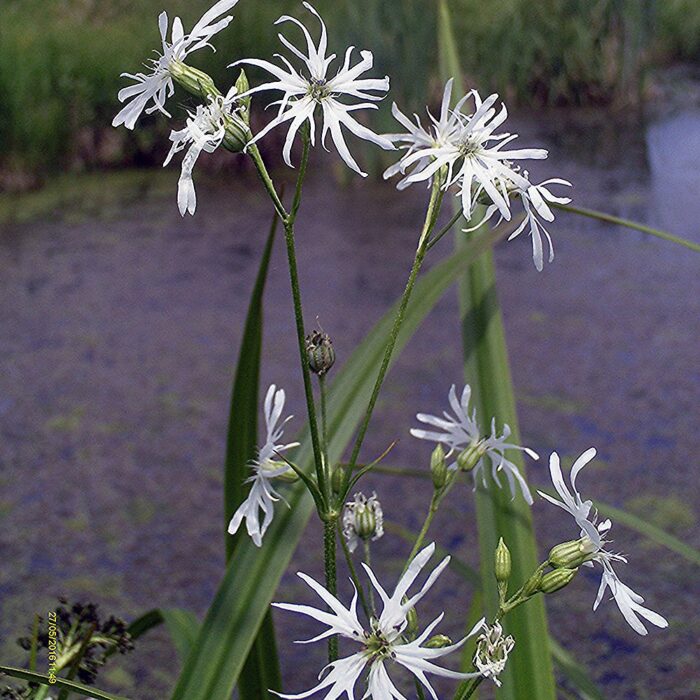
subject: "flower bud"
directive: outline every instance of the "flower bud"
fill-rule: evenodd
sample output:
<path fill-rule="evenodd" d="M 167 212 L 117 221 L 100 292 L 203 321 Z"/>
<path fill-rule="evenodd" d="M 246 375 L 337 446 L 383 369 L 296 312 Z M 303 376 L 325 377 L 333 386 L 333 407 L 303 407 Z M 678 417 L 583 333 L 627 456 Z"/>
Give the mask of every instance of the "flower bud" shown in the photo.
<path fill-rule="evenodd" d="M 406 634 L 410 640 L 416 637 L 419 627 L 419 622 L 417 612 L 415 607 L 411 607 L 408 611 L 406 617 L 407 623 L 406 630 Z"/>
<path fill-rule="evenodd" d="M 343 533 L 348 543 L 348 548 L 351 552 L 355 550 L 360 540 L 365 541 L 376 540 L 383 536 L 383 514 L 380 503 L 374 493 L 369 499 L 361 493 L 356 493 L 353 501 L 346 503 L 342 517 Z"/>
<path fill-rule="evenodd" d="M 530 597 L 539 591 L 543 576 L 544 575 L 541 569 L 538 569 L 526 582 L 523 586 L 522 593 L 524 597 Z"/>
<path fill-rule="evenodd" d="M 338 465 L 332 469 L 331 478 L 331 485 L 332 489 L 335 494 L 340 494 L 343 487 L 344 482 L 345 478 L 345 470 L 342 466 Z"/>
<path fill-rule="evenodd" d="M 201 98 L 206 102 L 209 98 L 218 97 L 222 95 L 216 87 L 212 78 L 207 74 L 180 61 L 172 60 L 169 65 L 169 72 L 172 77 L 179 85 L 192 94 Z"/>
<path fill-rule="evenodd" d="M 549 554 L 548 559 L 551 566 L 555 568 L 578 568 L 588 557 L 588 553 L 585 548 L 581 539 L 574 541 L 570 541 L 559 544 L 552 548 Z"/>
<path fill-rule="evenodd" d="M 331 368 L 335 362 L 336 357 L 332 342 L 328 334 L 314 329 L 306 338 L 306 349 L 309 366 L 312 372 L 320 376 L 325 375 Z"/>
<path fill-rule="evenodd" d="M 431 454 L 430 468 L 434 487 L 437 490 L 442 489 L 445 485 L 447 481 L 448 473 L 444 449 L 439 442 Z"/>
<path fill-rule="evenodd" d="M 447 635 L 438 634 L 430 638 L 425 644 L 425 648 L 437 649 L 446 647 L 452 645 L 452 641 Z"/>
<path fill-rule="evenodd" d="M 242 69 L 235 84 L 236 90 L 238 95 L 242 95 L 248 91 L 250 87 L 245 71 Z M 240 110 L 240 116 L 246 124 L 249 124 L 249 114 L 250 110 L 251 96 L 247 96 L 239 100 Z"/>
<path fill-rule="evenodd" d="M 495 552 L 495 575 L 497 582 L 502 583 L 507 582 L 510 577 L 512 568 L 511 561 L 511 555 L 509 550 L 501 537 Z"/>
<path fill-rule="evenodd" d="M 482 458 L 484 453 L 481 442 L 479 442 L 468 447 L 459 454 L 457 458 L 457 466 L 463 471 L 468 472 L 474 469 Z"/>
<path fill-rule="evenodd" d="M 548 594 L 553 593 L 563 588 L 569 584 L 577 574 L 578 569 L 559 568 L 545 574 L 542 578 L 539 588 L 543 593 Z"/>

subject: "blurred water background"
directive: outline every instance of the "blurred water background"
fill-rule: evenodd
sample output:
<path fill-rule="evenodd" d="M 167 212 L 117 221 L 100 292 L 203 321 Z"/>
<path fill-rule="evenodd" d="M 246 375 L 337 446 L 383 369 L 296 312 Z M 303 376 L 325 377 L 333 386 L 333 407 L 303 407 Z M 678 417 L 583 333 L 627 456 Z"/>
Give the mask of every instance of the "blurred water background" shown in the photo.
<path fill-rule="evenodd" d="M 0 12 L 0 327 L 0 659 L 11 662 L 24 658 L 13 640 L 60 595 L 99 601 L 109 610 L 130 618 L 153 606 L 183 606 L 202 615 L 217 587 L 223 564 L 221 478 L 230 383 L 248 299 L 271 213 L 251 173 L 230 153 L 201 161 L 198 216 L 182 221 L 175 206 L 177 168 L 160 171 L 170 125 L 153 117 L 133 134 L 110 128 L 122 71 L 136 69 L 158 44 L 156 17 L 165 0 L 4 0 Z M 621 228 L 563 215 L 552 228 L 558 258 L 538 276 L 525 239 L 500 246 L 496 258 L 524 442 L 544 455 L 555 448 L 570 459 L 595 443 L 601 458 L 581 479 L 589 494 L 630 510 L 700 548 L 698 513 L 700 278 L 696 254 Z M 690 0 L 454 1 L 453 8 L 469 82 L 483 91 L 498 90 L 513 108 L 510 127 L 526 142 L 550 148 L 550 160 L 536 164 L 535 177 L 563 176 L 575 183 L 575 203 L 655 225 L 700 242 L 700 63 L 700 3 Z M 319 317 L 343 359 L 401 291 L 426 193 L 420 188 L 397 194 L 392 184 L 354 179 L 318 150 L 299 222 L 300 262 L 308 320 Z M 622 578 L 671 620 L 671 630 L 639 638 L 626 627 L 611 602 L 591 613 L 597 581 L 586 576 L 550 602 L 553 635 L 589 668 L 609 699 L 698 698 L 698 568 L 618 526 L 614 542 L 631 560 Z M 317 0 L 338 49 L 349 43 L 374 49 L 378 71 L 392 75 L 392 98 L 415 110 L 437 95 L 434 6 L 425 0 L 336 2 Z M 430 452 L 407 436 L 416 411 L 441 411 L 450 384 L 461 382 L 456 297 L 447 295 L 409 346 L 390 377 L 366 451 L 372 454 L 399 437 L 392 461 L 420 469 Z M 283 12 L 300 13 L 298 2 L 241 0 L 234 23 L 196 63 L 226 85 L 235 75 L 224 66 L 243 56 L 268 56 L 279 48 L 271 23 Z M 264 380 L 286 386 L 297 427 L 303 414 L 284 257 L 275 251 L 267 296 Z M 133 656 L 112 666 L 100 684 L 139 700 L 166 698 L 179 664 L 163 630 L 144 638 Z M 290 640 L 312 636 L 313 629 L 289 615 L 277 618 L 290 692 L 309 687 L 322 662 L 323 650 L 293 647 Z M 457 488 L 435 530 L 441 541 L 471 563 L 477 564 L 471 491 Z M 386 516 L 416 528 L 427 500 L 417 484 L 374 476 L 367 487 L 387 493 Z M 472 591 L 448 573 L 432 606 L 463 615 Z M 399 571 L 404 544 L 387 535 L 375 553 L 389 579 Z M 543 550 L 555 542 L 564 521 L 539 505 L 534 515 Z M 294 565 L 317 575 L 318 527 L 310 526 Z M 191 23 L 209 3 L 168 0 L 167 10 Z M 283 581 L 278 599 L 311 601 L 291 573 Z M 376 174 L 384 164 L 378 156 L 353 144 Z M 546 484 L 546 468 L 530 466 L 533 484 Z M 279 134 L 263 144 L 271 158 L 277 158 Z M 387 103 L 375 124 L 392 129 Z M 178 92 L 176 117 L 191 102 Z M 459 624 L 447 621 L 446 632 L 459 637 Z"/>

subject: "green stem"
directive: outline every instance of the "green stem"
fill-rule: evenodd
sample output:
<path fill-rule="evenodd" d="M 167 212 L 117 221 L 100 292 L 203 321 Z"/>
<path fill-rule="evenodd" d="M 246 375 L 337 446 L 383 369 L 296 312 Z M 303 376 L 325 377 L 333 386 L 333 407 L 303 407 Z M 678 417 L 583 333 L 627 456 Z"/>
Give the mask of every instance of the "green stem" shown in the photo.
<path fill-rule="evenodd" d="M 466 700 L 471 697 L 484 679 L 483 675 L 463 682 L 458 688 L 453 700 Z"/>
<path fill-rule="evenodd" d="M 458 209 L 450 220 L 438 233 L 433 236 L 427 245 L 427 250 L 431 250 L 439 241 L 442 237 L 448 233 L 451 229 L 463 216 L 461 209 Z"/>
<path fill-rule="evenodd" d="M 629 228 L 643 232 L 657 237 L 664 240 L 678 244 L 696 252 L 700 252 L 700 244 L 685 239 L 662 230 L 657 229 L 632 221 L 594 210 L 567 205 L 551 203 L 552 206 L 561 210 Z"/>
<path fill-rule="evenodd" d="M 333 596 L 337 595 L 336 545 L 336 520 L 324 520 L 324 564 L 326 584 L 326 588 Z M 337 635 L 332 635 L 328 641 L 328 655 L 329 663 L 338 659 L 338 644 Z"/>
<path fill-rule="evenodd" d="M 346 475 L 347 482 L 355 466 L 382 386 L 389 367 L 392 356 L 404 318 L 406 309 L 418 275 L 427 251 L 429 235 L 435 224 L 444 193 L 442 189 L 442 177 L 437 173 L 433 180 L 430 199 L 425 220 L 411 270 L 399 306 L 375 383 L 366 412 L 355 442 Z"/>
<path fill-rule="evenodd" d="M 301 364 L 308 417 L 318 483 L 322 493 L 326 494 L 323 464 L 315 405 L 306 349 L 306 334 L 303 317 L 303 312 L 296 254 L 294 227 L 296 212 L 289 214 L 282 203 L 257 147 L 253 144 L 248 151 L 263 183 L 284 226 L 287 255 L 294 310 L 297 338 Z M 298 209 L 301 192 L 301 183 L 305 175 L 309 152 L 307 140 L 305 140 L 305 146 L 296 187 L 294 205 Z"/>
<path fill-rule="evenodd" d="M 429 529 L 442 501 L 451 489 L 456 479 L 456 475 L 452 475 L 447 483 L 440 489 L 433 492 L 428 512 L 404 567 L 404 573 L 410 563 L 420 550 L 422 546 Z"/>
<path fill-rule="evenodd" d="M 328 451 L 329 444 L 328 439 L 327 400 L 327 388 L 325 380 L 325 375 L 318 375 L 319 385 L 321 416 L 321 447 L 324 466 L 324 481 L 326 489 L 324 495 L 327 504 L 331 503 L 332 495 L 332 476 L 330 466 Z"/>
<path fill-rule="evenodd" d="M 357 571 L 352 560 L 352 555 L 349 549 L 346 541 L 341 532 L 339 538 L 351 578 L 358 592 L 358 596 L 363 609 L 368 620 L 371 618 L 373 609 L 368 604 L 364 589 L 357 574 Z"/>
<path fill-rule="evenodd" d="M 367 567 L 371 568 L 371 545 L 369 540 L 363 540 L 365 563 Z M 372 614 L 376 616 L 376 604 L 374 591 L 374 587 L 370 585 L 369 589 L 370 607 L 371 605 Z"/>

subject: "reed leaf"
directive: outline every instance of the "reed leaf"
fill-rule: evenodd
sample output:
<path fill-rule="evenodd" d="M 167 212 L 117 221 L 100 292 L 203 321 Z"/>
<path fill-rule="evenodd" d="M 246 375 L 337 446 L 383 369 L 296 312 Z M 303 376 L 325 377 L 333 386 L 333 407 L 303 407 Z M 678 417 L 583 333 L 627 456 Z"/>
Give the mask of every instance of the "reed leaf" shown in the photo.
<path fill-rule="evenodd" d="M 279 218 L 275 215 L 272 220 L 270 230 L 249 304 L 232 390 L 227 437 L 224 476 L 224 527 L 227 562 L 244 535 L 241 531 L 232 537 L 227 532 L 228 523 L 233 514 L 246 497 L 248 488 L 246 481 L 250 473 L 250 464 L 256 455 L 258 413 L 259 409 L 259 385 L 263 330 L 263 298 L 270 258 Z M 269 611 L 263 621 L 251 651 L 239 678 L 239 700 L 261 700 L 270 698 L 270 691 L 281 691 L 281 677 L 272 617 Z"/>
<path fill-rule="evenodd" d="M 484 426 L 495 416 L 498 424 L 508 423 L 511 427 L 513 441 L 519 443 L 517 420 L 501 311 L 497 295 L 493 253 L 489 252 L 476 260 L 460 281 L 459 292 L 466 378 L 472 386 L 474 404 Z M 532 525 L 530 509 L 520 495 L 511 501 L 510 494 L 492 484 L 492 488 L 478 490 L 476 498 L 482 582 L 489 617 L 495 616 L 498 596 L 492 569 L 494 553 L 499 537 L 503 537 L 512 554 L 513 578 L 517 581 L 525 580 L 537 565 L 537 550 Z M 555 700 L 555 687 L 551 656 L 547 642 L 549 636 L 543 600 L 535 599 L 528 605 L 513 611 L 506 620 L 505 628 L 516 638 L 517 648 L 502 676 L 503 684 L 496 695 L 503 700 L 530 697 L 540 700 Z M 447 0 L 440 0 L 438 7 L 438 40 L 441 50 L 441 70 L 444 81 L 452 76 L 458 85 L 462 84 L 462 73 Z M 466 244 L 464 236 L 458 234 L 457 249 Z M 522 459 L 514 459 L 524 474 Z"/>

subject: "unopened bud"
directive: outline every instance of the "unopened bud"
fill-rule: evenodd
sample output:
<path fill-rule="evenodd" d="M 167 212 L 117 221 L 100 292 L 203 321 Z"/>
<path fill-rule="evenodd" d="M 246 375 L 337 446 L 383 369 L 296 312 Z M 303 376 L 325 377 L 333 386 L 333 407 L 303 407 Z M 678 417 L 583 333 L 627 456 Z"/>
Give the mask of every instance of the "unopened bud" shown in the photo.
<path fill-rule="evenodd" d="M 459 454 L 457 458 L 457 466 L 463 471 L 468 472 L 474 469 L 482 458 L 484 453 L 480 442 L 468 447 Z"/>
<path fill-rule="evenodd" d="M 340 494 L 344 484 L 345 478 L 345 469 L 339 465 L 332 469 L 331 482 L 331 486 L 335 494 Z"/>
<path fill-rule="evenodd" d="M 544 575 L 541 569 L 538 569 L 526 582 L 523 586 L 522 593 L 524 597 L 530 597 L 539 591 L 543 576 Z"/>
<path fill-rule="evenodd" d="M 431 457 L 430 466 L 433 483 L 436 490 L 442 489 L 445 485 L 447 481 L 448 473 L 444 449 L 439 442 L 433 451 Z"/>
<path fill-rule="evenodd" d="M 192 94 L 201 98 L 206 101 L 210 98 L 214 98 L 220 96 L 221 94 L 215 85 L 211 76 L 180 61 L 172 60 L 169 64 L 169 73 L 176 82 L 186 90 Z"/>
<path fill-rule="evenodd" d="M 426 643 L 425 647 L 433 649 L 443 648 L 452 645 L 452 640 L 448 636 L 440 634 L 432 636 Z"/>
<path fill-rule="evenodd" d="M 563 588 L 569 584 L 577 574 L 578 569 L 559 568 L 545 574 L 542 578 L 539 588 L 543 593 L 548 594 L 553 593 Z"/>
<path fill-rule="evenodd" d="M 417 613 L 415 607 L 411 607 L 408 611 L 406 616 L 407 624 L 406 629 L 406 633 L 409 638 L 415 638 L 419 628 L 419 621 Z"/>
<path fill-rule="evenodd" d="M 329 334 L 314 329 L 306 338 L 306 349 L 309 367 L 312 371 L 320 376 L 325 375 L 331 368 L 335 362 L 336 356 Z"/>
<path fill-rule="evenodd" d="M 582 540 L 570 541 L 559 544 L 552 548 L 547 559 L 553 568 L 578 568 L 588 557 L 588 553 Z"/>
<path fill-rule="evenodd" d="M 511 575 L 512 566 L 511 561 L 511 555 L 509 550 L 501 537 L 495 552 L 495 575 L 497 582 L 502 583 L 507 582 Z"/>
<path fill-rule="evenodd" d="M 241 70 L 240 74 L 235 84 L 236 90 L 238 95 L 241 95 L 247 92 L 250 88 L 248 80 L 244 70 Z M 251 99 L 250 95 L 240 99 L 239 103 L 240 107 L 240 116 L 246 124 L 249 124 L 249 115 Z"/>

